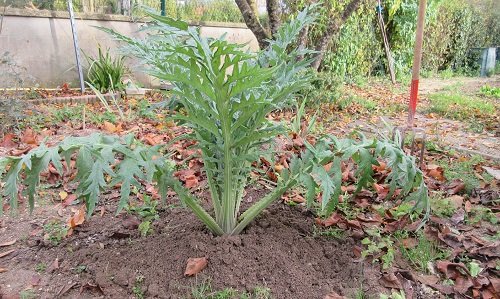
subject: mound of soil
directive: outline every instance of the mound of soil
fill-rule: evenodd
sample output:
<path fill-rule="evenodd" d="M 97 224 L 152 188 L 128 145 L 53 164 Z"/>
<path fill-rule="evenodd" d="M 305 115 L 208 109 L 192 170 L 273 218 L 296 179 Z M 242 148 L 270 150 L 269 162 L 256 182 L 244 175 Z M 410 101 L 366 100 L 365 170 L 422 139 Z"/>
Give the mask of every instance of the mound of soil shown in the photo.
<path fill-rule="evenodd" d="M 160 220 L 156 221 L 153 234 L 144 238 L 139 235 L 136 226 L 138 222 L 129 215 L 113 216 L 110 211 L 102 217 L 95 216 L 77 229 L 59 245 L 52 247 L 40 238 L 29 238 L 21 244 L 16 244 L 18 249 L 1 263 L 8 271 L 0 275 L 0 279 L 5 299 L 10 294 L 18 294 L 27 285 L 32 284 L 38 295 L 44 298 L 67 297 L 90 298 L 102 297 L 109 298 L 132 298 L 134 287 L 142 288 L 146 298 L 189 298 L 193 287 L 209 278 L 214 291 L 230 287 L 242 291 L 250 291 L 257 287 L 270 288 L 273 298 L 323 298 L 332 291 L 352 298 L 361 287 L 372 294 L 378 294 L 381 288 L 378 283 L 377 271 L 357 260 L 353 252 L 355 241 L 350 238 L 338 240 L 312 236 L 314 217 L 308 212 L 281 204 L 274 204 L 240 236 L 214 237 L 188 210 L 181 208 L 170 208 L 161 212 Z M 183 275 L 189 257 L 206 257 L 209 265 L 196 277 L 187 277 Z M 35 273 L 35 266 L 41 263 L 46 264 L 48 268 L 42 273 Z M 143 282 L 137 285 L 137 277 L 143 277 Z M 20 224 L 30 226 L 25 222 Z"/>

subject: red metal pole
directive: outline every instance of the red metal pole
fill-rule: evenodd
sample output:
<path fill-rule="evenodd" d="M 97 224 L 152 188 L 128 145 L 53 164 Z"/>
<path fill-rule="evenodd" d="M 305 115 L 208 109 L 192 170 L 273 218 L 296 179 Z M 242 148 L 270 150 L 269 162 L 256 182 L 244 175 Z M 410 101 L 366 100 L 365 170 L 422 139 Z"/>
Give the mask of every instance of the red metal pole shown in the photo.
<path fill-rule="evenodd" d="M 419 78 L 421 65 L 422 53 L 423 37 L 425 21 L 426 0 L 420 0 L 418 15 L 416 35 L 416 39 L 415 43 L 412 76 L 411 88 L 410 95 L 409 112 L 408 119 L 408 127 L 411 128 L 414 126 L 414 121 L 418 99 Z"/>

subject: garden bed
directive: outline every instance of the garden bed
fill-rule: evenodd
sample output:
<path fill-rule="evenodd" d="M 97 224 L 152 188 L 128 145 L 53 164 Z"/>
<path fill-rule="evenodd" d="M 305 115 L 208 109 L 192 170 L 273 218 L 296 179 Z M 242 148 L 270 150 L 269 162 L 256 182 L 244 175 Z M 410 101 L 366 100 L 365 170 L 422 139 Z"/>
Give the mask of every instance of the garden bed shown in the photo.
<path fill-rule="evenodd" d="M 94 214 L 72 229 L 72 234 L 66 234 L 68 223 L 84 205 L 76 199 L 75 185 L 66 181 L 74 174 L 74 168 L 61 177 L 49 172 L 44 173 L 33 217 L 23 210 L 19 216 L 0 217 L 0 293 L 6 298 L 103 297 L 112 298 L 240 298 L 243 293 L 250 298 L 335 298 L 334 293 L 351 298 L 378 298 L 381 293 L 404 292 L 407 298 L 442 298 L 446 296 L 478 293 L 491 294 L 498 286 L 498 224 L 500 209 L 498 205 L 498 182 L 486 173 L 481 166 L 498 167 L 494 162 L 447 151 L 437 144 L 429 143 L 425 157 L 425 180 L 430 190 L 432 216 L 424 229 L 415 233 L 417 220 L 410 218 L 409 206 L 396 199 L 385 199 L 387 186 L 379 184 L 353 197 L 353 170 L 349 166 L 343 175 L 344 201 L 329 219 L 315 219 L 314 209 L 306 210 L 299 190 L 291 190 L 237 237 L 214 237 L 190 211 L 179 206 L 177 198 L 169 197 L 166 206 L 157 202 L 159 196 L 150 185 L 144 184 L 134 192 L 128 211 L 114 216 L 119 197 L 119 188 L 103 194 Z M 146 99 L 122 99 L 120 105 L 127 116 L 123 121 L 99 105 L 63 104 L 37 105 L 38 112 L 26 115 L 17 125 L 17 129 L 6 134 L 0 142 L 0 156 L 19 155 L 37 147 L 46 137 L 48 145 L 53 145 L 65 136 L 84 136 L 96 132 L 120 135 L 133 134 L 146 145 L 162 145 L 187 132 L 187 128 L 167 120 L 168 109 L 150 109 L 166 99 L 161 93 L 149 93 Z M 184 172 L 180 179 L 191 185 L 191 191 L 201 195 L 203 205 L 207 207 L 206 180 L 199 158 L 193 156 L 192 143 L 177 141 L 167 151 Z M 280 161 L 269 161 L 259 173 L 252 173 L 252 182 L 244 201 L 244 206 L 267 194 Z M 152 230 L 141 236 L 144 219 L 137 211 L 147 206 L 146 195 L 153 198 L 159 212 L 151 222 Z M 195 277 L 184 277 L 187 259 L 206 256 L 209 265 Z M 295 113 L 288 111 L 274 112 L 268 117 L 290 123 Z M 321 117 L 317 127 L 328 131 L 342 128 Z M 347 115 L 363 119 L 364 112 L 334 111 L 341 117 Z M 375 167 L 377 181 L 387 175 L 388 168 Z M 81 121 L 84 105 L 89 119 L 85 130 Z M 278 145 L 290 145 L 299 141 L 279 139 Z M 400 96 L 390 96 L 394 104 L 401 102 Z M 380 213 L 381 204 L 387 205 L 384 213 Z M 11 212 L 5 203 L 6 214 Z M 26 200 L 19 204 L 24 209 Z M 321 132 L 313 131 L 309 137 Z"/>
<path fill-rule="evenodd" d="M 47 298 L 79 296 L 83 298 L 102 296 L 109 298 L 127 298 L 140 290 L 146 298 L 188 298 L 199 285 L 210 282 L 212 288 L 216 290 L 232 288 L 241 292 L 252 292 L 256 289 L 268 289 L 273 298 L 323 298 L 332 292 L 352 297 L 363 288 L 369 294 L 376 295 L 382 290 L 378 282 L 378 272 L 354 255 L 354 248 L 357 242 L 349 236 L 338 239 L 314 236 L 314 217 L 309 212 L 282 204 L 275 204 L 241 235 L 230 237 L 215 237 L 188 211 L 180 207 L 163 208 L 160 219 L 154 225 L 154 233 L 146 238 L 140 236 L 137 229 L 138 219 L 125 213 L 114 217 L 115 206 L 107 202 L 104 215 L 92 217 L 89 221 L 74 230 L 73 234 L 56 246 L 44 239 L 43 229 L 36 219 L 45 218 L 45 224 L 54 218 L 61 218 L 57 214 L 61 206 L 37 214 L 29 225 L 23 218 L 10 218 L 2 224 L 10 229 L 2 235 L 0 242 L 19 236 L 25 236 L 11 247 L 16 250 L 2 260 L 2 267 L 9 269 L 1 275 L 4 299 L 17 294 L 31 284 L 36 295 Z M 209 265 L 196 277 L 187 277 L 183 275 L 187 259 L 193 257 L 206 257 Z M 246 196 L 249 201 L 264 191 L 252 191 Z M 37 265 L 47 265 L 41 272 Z M 58 267 L 53 266 L 57 259 Z"/>

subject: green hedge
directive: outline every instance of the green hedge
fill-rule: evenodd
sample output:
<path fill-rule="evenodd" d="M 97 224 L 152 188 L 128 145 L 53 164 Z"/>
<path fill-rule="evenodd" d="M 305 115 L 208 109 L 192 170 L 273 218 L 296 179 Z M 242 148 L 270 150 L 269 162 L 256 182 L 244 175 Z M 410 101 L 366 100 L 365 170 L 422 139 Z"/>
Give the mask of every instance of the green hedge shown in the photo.
<path fill-rule="evenodd" d="M 428 73 L 433 73 L 443 70 L 450 70 L 466 74 L 475 74 L 479 67 L 478 60 L 480 52 L 471 50 L 475 48 L 500 45 L 500 13 L 495 7 L 495 0 L 477 0 L 473 1 L 459 0 L 429 0 L 427 10 L 423 60 L 422 69 Z M 335 76 L 342 78 L 348 78 L 360 76 L 385 74 L 387 62 L 383 48 L 381 34 L 377 23 L 376 2 L 371 2 L 364 5 L 348 20 L 332 43 L 330 50 L 325 56 L 321 70 L 333 72 Z M 382 1 L 384 8 L 383 12 L 387 31 L 395 63 L 397 76 L 401 79 L 410 75 L 413 58 L 418 0 L 388 0 Z M 321 5 L 321 16 L 318 24 L 311 29 L 309 35 L 310 45 L 314 45 L 321 35 L 332 15 L 340 14 L 348 1 L 327 0 L 329 5 Z M 307 4 L 307 0 L 287 2 L 292 14 Z"/>

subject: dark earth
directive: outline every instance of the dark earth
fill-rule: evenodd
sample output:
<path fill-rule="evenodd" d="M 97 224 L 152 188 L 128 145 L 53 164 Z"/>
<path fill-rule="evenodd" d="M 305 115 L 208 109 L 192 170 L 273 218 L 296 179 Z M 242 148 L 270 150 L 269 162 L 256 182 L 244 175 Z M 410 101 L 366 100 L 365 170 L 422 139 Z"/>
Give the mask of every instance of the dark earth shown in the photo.
<path fill-rule="evenodd" d="M 193 287 L 209 279 L 214 290 L 232 288 L 242 291 L 251 291 L 256 287 L 270 288 L 273 298 L 323 298 L 333 291 L 351 298 L 362 288 L 367 294 L 377 295 L 384 290 L 378 282 L 378 272 L 369 264 L 356 257 L 353 249 L 358 241 L 350 237 L 339 239 L 313 236 L 314 220 L 313 214 L 300 207 L 291 207 L 282 203 L 274 204 L 239 236 L 223 237 L 214 237 L 190 211 L 181 207 L 170 206 L 161 210 L 159 220 L 154 223 L 154 234 L 142 238 L 137 229 L 138 219 L 125 213 L 115 216 L 113 202 L 108 202 L 103 216 L 95 215 L 55 246 L 43 239 L 42 228 L 36 222 L 37 218 L 46 219 L 40 210 L 57 215 L 57 206 L 35 210 L 35 215 L 27 219 L 26 214 L 16 217 L 4 217 L 0 238 L 2 243 L 18 237 L 18 241 L 12 247 L 15 251 L 0 260 L 0 267 L 9 270 L 0 274 L 1 298 L 18 298 L 19 292 L 31 285 L 39 298 L 133 298 L 132 291 L 139 276 L 144 278 L 139 286 L 144 292 L 146 298 L 189 298 Z M 187 277 L 183 275 L 189 257 L 208 257 L 208 267 L 195 277 Z M 33 266 L 40 263 L 47 264 L 47 269 L 42 273 L 37 273 Z M 261 197 L 253 194 L 246 197 L 251 199 Z"/>

